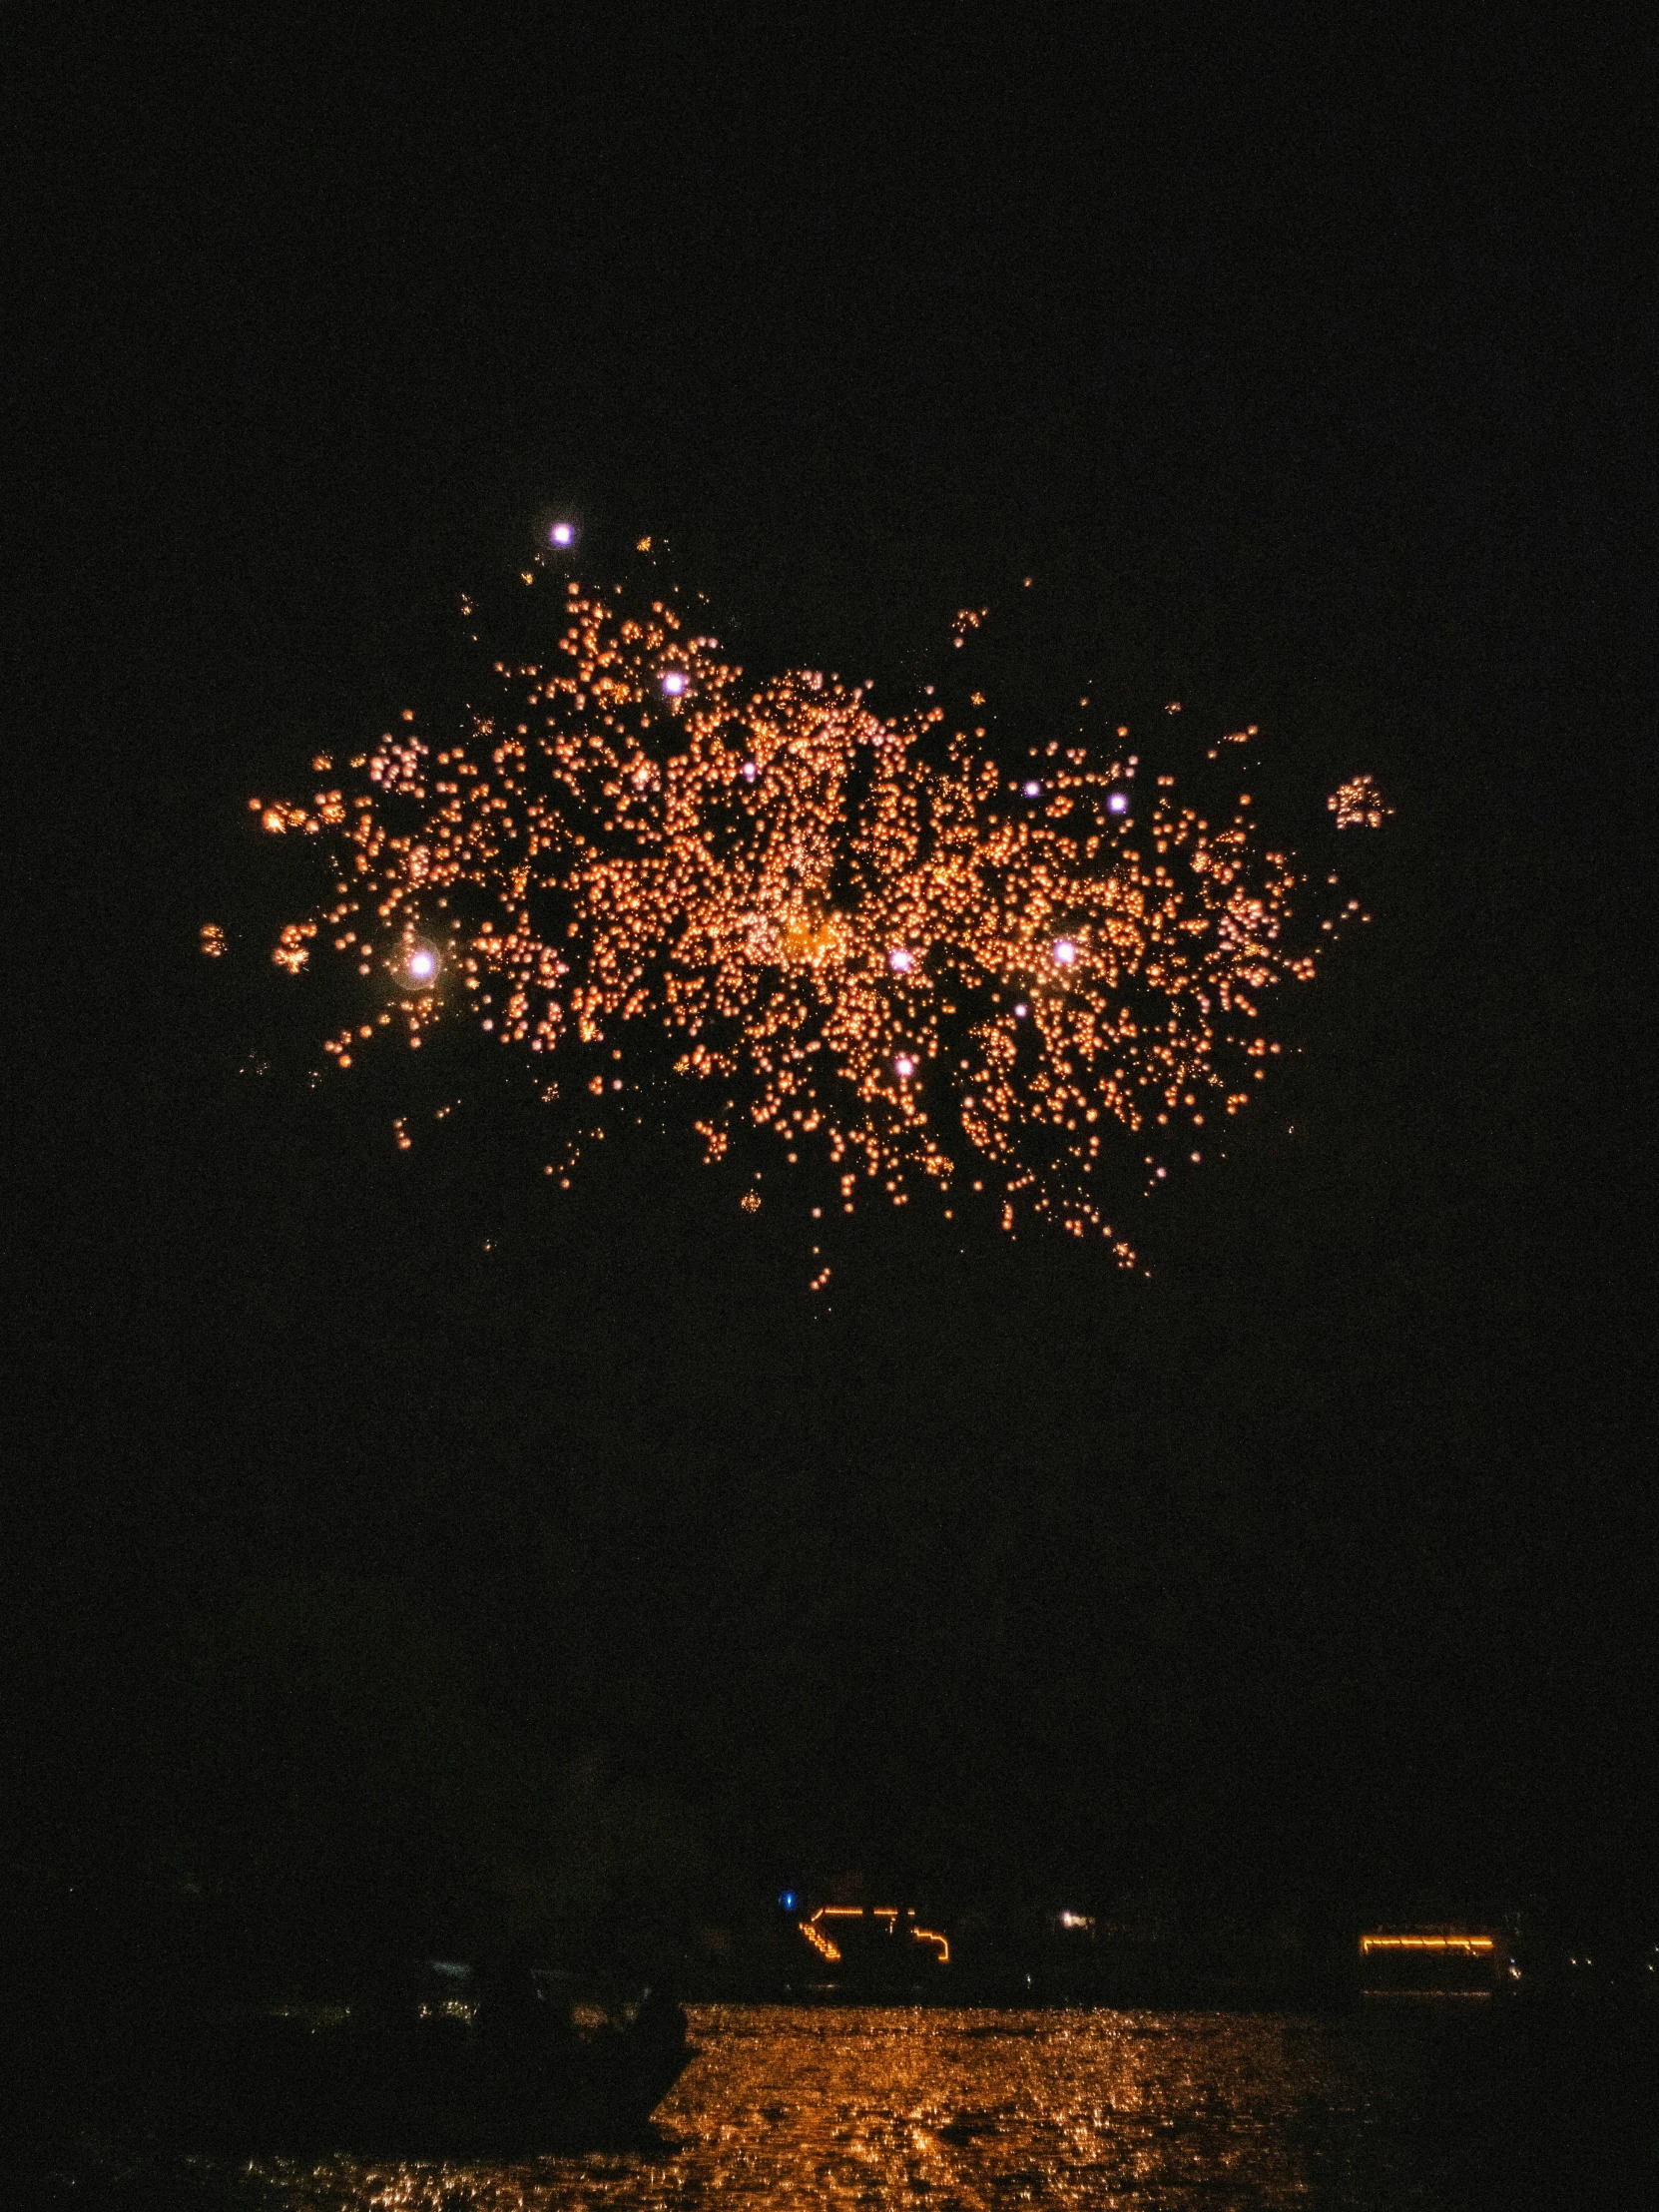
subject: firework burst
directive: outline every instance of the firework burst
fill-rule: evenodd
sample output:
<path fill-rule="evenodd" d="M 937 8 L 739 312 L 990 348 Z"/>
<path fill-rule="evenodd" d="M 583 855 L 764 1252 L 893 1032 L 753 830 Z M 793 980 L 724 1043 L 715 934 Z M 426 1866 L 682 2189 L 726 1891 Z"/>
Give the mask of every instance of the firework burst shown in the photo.
<path fill-rule="evenodd" d="M 768 1141 L 784 1166 L 818 1172 L 829 1212 L 933 1193 L 945 1211 L 985 1205 L 1006 1230 L 1033 1216 L 1135 1258 L 1107 1190 L 1128 1160 L 1142 1189 L 1204 1162 L 1278 1054 L 1263 1009 L 1277 987 L 1307 979 L 1358 901 L 1301 928 L 1306 873 L 1263 839 L 1228 739 L 1208 749 L 1231 789 L 1203 813 L 1084 697 L 1065 732 L 998 760 L 985 694 L 962 687 L 956 713 L 930 687 L 907 713 L 878 713 L 867 690 L 806 669 L 754 686 L 647 563 L 630 586 L 585 586 L 547 561 L 525 580 L 558 599 L 545 652 L 492 667 L 488 698 L 444 737 L 421 731 L 412 712 L 341 771 L 319 754 L 309 801 L 251 802 L 267 832 L 312 840 L 325 856 L 329 887 L 310 912 L 281 928 L 273 958 L 294 976 L 327 958 L 354 972 L 357 1014 L 326 1042 L 338 1070 L 388 1032 L 418 1049 L 440 1022 L 465 1021 L 536 1070 L 543 1097 L 565 1108 L 551 1174 L 566 1184 L 582 1147 L 648 1092 L 672 1096 L 713 1162 Z M 1364 778 L 1333 800 L 1340 826 L 1381 823 L 1382 803 Z M 959 649 L 988 619 L 970 608 L 952 626 Z"/>

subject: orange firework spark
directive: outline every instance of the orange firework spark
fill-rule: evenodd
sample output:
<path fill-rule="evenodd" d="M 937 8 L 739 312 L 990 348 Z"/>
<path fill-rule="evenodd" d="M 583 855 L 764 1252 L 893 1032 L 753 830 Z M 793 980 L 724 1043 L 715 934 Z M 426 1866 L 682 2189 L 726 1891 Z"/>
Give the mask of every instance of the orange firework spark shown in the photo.
<path fill-rule="evenodd" d="M 1372 775 L 1361 774 L 1344 783 L 1328 799 L 1327 808 L 1335 817 L 1335 827 L 1340 830 L 1355 828 L 1381 829 L 1394 811 L 1382 798 Z"/>
<path fill-rule="evenodd" d="M 460 1016 L 549 1072 L 542 1096 L 581 1100 L 591 1135 L 646 1084 L 682 1087 L 709 1160 L 723 1159 L 744 1129 L 770 1134 L 791 1166 L 817 1159 L 848 1213 L 862 1192 L 901 1206 L 930 1189 L 949 1211 L 976 1193 L 1010 1229 L 1031 1214 L 1135 1257 L 1100 1188 L 1115 1147 L 1153 1188 L 1174 1163 L 1197 1164 L 1264 1075 L 1264 997 L 1285 980 L 1308 980 L 1335 927 L 1299 947 L 1292 928 L 1301 873 L 1289 853 L 1264 847 L 1246 792 L 1213 821 L 1179 799 L 1172 776 L 1144 776 L 1124 726 L 1102 723 L 1102 745 L 1052 740 L 1012 772 L 990 757 L 982 692 L 952 728 L 931 689 L 908 714 L 878 714 L 863 689 L 801 669 L 754 688 L 660 581 L 599 589 L 555 573 L 560 633 L 546 656 L 493 668 L 494 704 L 441 743 L 418 733 L 412 711 L 337 778 L 326 755 L 310 803 L 250 802 L 268 832 L 312 838 L 328 857 L 331 888 L 312 913 L 282 929 L 272 957 L 293 975 L 324 950 L 380 981 L 378 1006 L 327 1041 L 337 1067 L 393 1026 L 416 1047 L 440 1020 Z M 1382 818 L 1357 784 L 1340 795 L 1339 825 Z M 987 617 L 971 608 L 952 625 L 958 647 Z"/>

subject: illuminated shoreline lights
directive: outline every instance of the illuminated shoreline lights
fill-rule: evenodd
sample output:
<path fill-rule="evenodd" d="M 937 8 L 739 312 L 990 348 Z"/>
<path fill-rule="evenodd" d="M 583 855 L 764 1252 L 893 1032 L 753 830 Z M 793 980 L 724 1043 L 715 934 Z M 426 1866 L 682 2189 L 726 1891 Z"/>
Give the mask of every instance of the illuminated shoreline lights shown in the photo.
<path fill-rule="evenodd" d="M 816 671 L 791 671 L 755 688 L 650 570 L 631 586 L 588 586 L 544 566 L 540 586 L 562 597 L 547 652 L 492 671 L 492 699 L 443 740 L 404 725 L 321 783 L 308 804 L 251 802 L 267 830 L 316 837 L 333 880 L 313 913 L 283 929 L 272 956 L 294 976 L 323 948 L 400 986 L 394 1005 L 329 1040 L 335 1064 L 387 1026 L 417 1046 L 437 1022 L 466 1016 L 489 1038 L 560 1072 L 542 1095 L 580 1099 L 587 1118 L 548 1171 L 566 1181 L 579 1149 L 645 1089 L 681 1086 L 708 1159 L 720 1161 L 746 1133 L 778 1139 L 788 1165 L 818 1162 L 849 1214 L 863 1195 L 901 1206 L 925 1188 L 945 1206 L 988 1204 L 1007 1231 L 1033 1216 L 1136 1257 L 1102 1190 L 1115 1159 L 1151 1190 L 1206 1130 L 1243 1110 L 1280 1046 L 1264 1034 L 1262 1000 L 1284 982 L 1307 979 L 1358 901 L 1300 941 L 1292 931 L 1306 877 L 1288 852 L 1266 848 L 1242 792 L 1214 822 L 1178 799 L 1173 776 L 1149 777 L 1134 821 L 1126 727 L 1045 746 L 1039 775 L 1005 776 L 988 748 L 983 694 L 952 716 L 930 686 L 911 712 L 876 715 L 865 692 Z"/>

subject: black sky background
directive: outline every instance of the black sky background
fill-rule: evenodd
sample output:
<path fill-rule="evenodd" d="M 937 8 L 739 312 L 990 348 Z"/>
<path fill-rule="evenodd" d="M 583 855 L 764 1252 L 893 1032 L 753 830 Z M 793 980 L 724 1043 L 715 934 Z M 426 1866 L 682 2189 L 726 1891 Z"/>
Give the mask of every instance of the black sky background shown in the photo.
<path fill-rule="evenodd" d="M 700 1809 L 756 1888 L 858 1870 L 948 1900 L 1251 1882 L 1383 1900 L 1622 1895 L 1652 1879 L 1652 1280 L 1644 1213 L 1651 1118 L 1652 58 L 1627 16 L 1567 34 L 1372 12 L 1127 9 L 883 21 L 846 9 L 525 10 L 429 39 L 292 10 L 281 23 L 73 35 L 13 95 L 24 460 L 14 509 L 12 1222 L 14 1538 L 7 1559 L 21 1838 L 153 1833 L 148 1767 L 197 1621 L 264 1579 L 338 1574 L 396 1584 L 467 1646 L 490 1708 L 554 1747 L 596 1749 Z M 985 1249 L 915 1215 L 860 1228 L 828 1315 L 805 1296 L 800 1229 L 655 1148 L 623 1148 L 555 1208 L 504 1140 L 403 1160 L 350 1101 L 237 1075 L 277 983 L 251 941 L 231 983 L 196 955 L 198 924 L 262 895 L 245 805 L 440 683 L 455 592 L 503 589 L 545 502 L 574 502 L 598 532 L 665 534 L 755 671 L 807 661 L 901 686 L 955 609 L 1035 574 L 1053 649 L 1122 699 L 1259 722 L 1308 806 L 1356 766 L 1380 775 L 1398 820 L 1356 860 L 1378 918 L 1292 1016 L 1306 1046 L 1240 1156 L 1157 1209 L 1144 1282 L 1037 1239 Z"/>

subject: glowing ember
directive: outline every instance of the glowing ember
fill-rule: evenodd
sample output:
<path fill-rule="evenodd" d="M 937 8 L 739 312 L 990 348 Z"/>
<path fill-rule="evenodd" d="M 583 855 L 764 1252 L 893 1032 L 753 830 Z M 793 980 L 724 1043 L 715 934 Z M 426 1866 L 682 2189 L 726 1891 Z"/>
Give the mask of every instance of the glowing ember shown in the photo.
<path fill-rule="evenodd" d="M 1374 778 L 1369 775 L 1361 775 L 1343 784 L 1327 801 L 1328 810 L 1336 817 L 1336 829 L 1343 830 L 1358 828 L 1380 830 L 1394 811 L 1382 798 Z"/>

